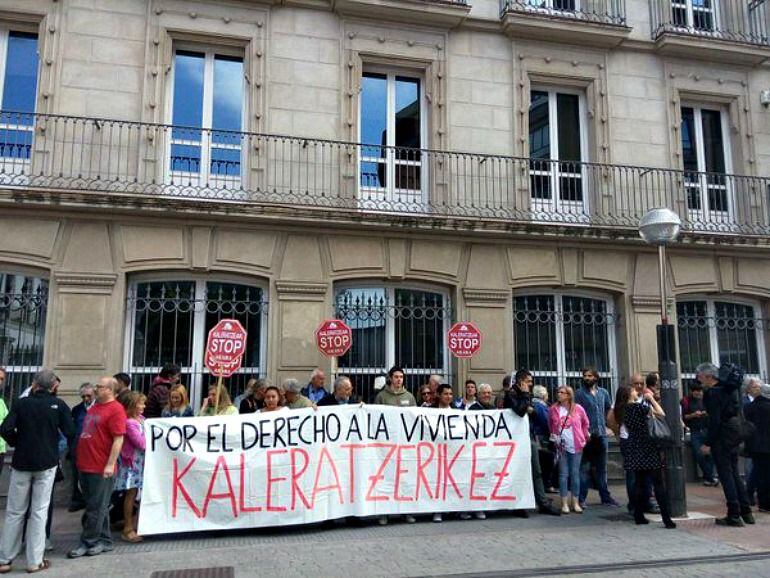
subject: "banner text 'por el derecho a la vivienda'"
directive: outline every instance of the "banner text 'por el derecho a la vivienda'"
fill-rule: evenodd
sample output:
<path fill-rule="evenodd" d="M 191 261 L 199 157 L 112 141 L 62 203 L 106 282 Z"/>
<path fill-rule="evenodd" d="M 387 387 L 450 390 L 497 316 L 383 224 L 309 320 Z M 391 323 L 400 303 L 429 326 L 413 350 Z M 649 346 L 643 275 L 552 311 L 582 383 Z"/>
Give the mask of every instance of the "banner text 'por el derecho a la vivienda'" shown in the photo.
<path fill-rule="evenodd" d="M 139 533 L 150 534 L 302 524 L 344 517 L 534 508 L 528 422 L 507 410 L 471 411 L 355 405 L 229 416 L 146 420 L 145 431 L 147 443 Z"/>

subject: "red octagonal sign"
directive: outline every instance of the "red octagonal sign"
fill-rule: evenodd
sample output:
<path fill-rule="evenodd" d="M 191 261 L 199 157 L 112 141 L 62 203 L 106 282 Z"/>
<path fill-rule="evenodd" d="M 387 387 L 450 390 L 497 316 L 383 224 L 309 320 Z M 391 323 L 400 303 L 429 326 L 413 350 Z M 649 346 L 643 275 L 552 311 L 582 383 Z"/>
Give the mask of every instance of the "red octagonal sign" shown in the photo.
<path fill-rule="evenodd" d="M 458 358 L 471 358 L 480 350 L 482 339 L 482 335 L 478 328 L 471 322 L 458 322 L 451 327 L 447 334 L 448 349 Z"/>
<path fill-rule="evenodd" d="M 328 357 L 338 357 L 344 355 L 352 345 L 352 330 L 341 320 L 331 319 L 333 320 L 327 320 L 320 324 L 315 333 L 316 342 L 318 350 L 324 355 Z"/>
<path fill-rule="evenodd" d="M 239 321 L 232 319 L 223 319 L 209 331 L 205 355 L 205 364 L 215 377 L 229 377 L 241 367 L 242 361 L 246 346 L 247 333 Z"/>

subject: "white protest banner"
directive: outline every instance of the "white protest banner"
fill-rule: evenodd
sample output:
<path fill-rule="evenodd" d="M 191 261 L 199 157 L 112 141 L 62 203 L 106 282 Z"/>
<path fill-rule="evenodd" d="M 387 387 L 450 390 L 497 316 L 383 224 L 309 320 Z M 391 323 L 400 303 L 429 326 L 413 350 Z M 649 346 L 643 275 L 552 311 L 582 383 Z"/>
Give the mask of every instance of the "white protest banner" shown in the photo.
<path fill-rule="evenodd" d="M 198 418 L 152 419 L 146 422 L 147 449 L 138 533 L 150 534 L 302 524 L 349 516 L 361 516 L 534 508 L 528 422 L 509 411 L 467 411 L 356 405 L 241 415 Z"/>

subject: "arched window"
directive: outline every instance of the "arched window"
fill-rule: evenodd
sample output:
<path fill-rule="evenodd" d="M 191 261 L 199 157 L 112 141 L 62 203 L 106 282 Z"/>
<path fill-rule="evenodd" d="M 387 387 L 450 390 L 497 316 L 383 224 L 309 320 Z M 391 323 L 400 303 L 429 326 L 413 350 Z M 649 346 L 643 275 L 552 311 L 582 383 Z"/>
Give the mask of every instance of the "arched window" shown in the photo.
<path fill-rule="evenodd" d="M 556 292 L 551 293 L 540 292 L 531 294 L 516 294 L 513 301 L 515 364 L 514 369 L 527 368 L 534 374 L 535 383 L 547 386 L 552 400 L 556 386 L 565 383 L 575 387 L 580 385 L 582 377 L 581 369 L 590 365 L 599 371 L 601 385 L 612 391 L 617 380 L 615 332 L 616 318 L 613 301 L 609 299 L 579 294 Z"/>
<path fill-rule="evenodd" d="M 22 391 L 30 385 L 33 375 L 42 368 L 44 348 L 48 295 L 48 281 L 37 277 L 22 275 L 0 270 L 0 367 L 6 367 L 6 380 L 3 394 L 8 401 L 15 399 Z"/>
<path fill-rule="evenodd" d="M 335 316 L 345 321 L 353 331 L 353 342 L 350 350 L 337 360 L 337 373 L 352 376 L 357 394 L 363 396 L 364 400 L 371 401 L 377 393 L 373 388 L 375 378 L 386 373 L 394 365 L 402 366 L 406 374 L 406 387 L 413 392 L 433 374 L 438 374 L 449 380 L 449 361 L 445 345 L 445 337 L 452 311 L 448 293 L 425 288 L 397 286 L 360 286 L 338 287 L 335 292 Z"/>
<path fill-rule="evenodd" d="M 748 374 L 766 377 L 767 373 L 763 335 L 764 320 L 760 316 L 759 309 L 755 303 L 715 298 L 684 298 L 677 301 L 677 318 L 681 372 L 684 379 L 695 379 L 695 369 L 699 364 L 708 362 L 718 365 L 729 362 L 739 364 Z"/>
<path fill-rule="evenodd" d="M 193 403 L 199 402 L 206 393 L 206 387 L 210 382 L 208 372 L 203 363 L 205 346 L 208 332 L 222 318 L 235 318 L 241 322 L 248 334 L 242 369 L 229 379 L 228 389 L 233 397 L 241 393 L 249 377 L 265 375 L 265 365 L 267 304 L 262 286 L 228 281 L 182 278 L 173 280 L 158 280 L 136 281 L 130 285 L 127 306 L 126 364 L 135 384 L 133 388 L 148 392 L 153 378 L 165 363 L 175 363 L 182 368 L 182 382 L 188 389 Z"/>

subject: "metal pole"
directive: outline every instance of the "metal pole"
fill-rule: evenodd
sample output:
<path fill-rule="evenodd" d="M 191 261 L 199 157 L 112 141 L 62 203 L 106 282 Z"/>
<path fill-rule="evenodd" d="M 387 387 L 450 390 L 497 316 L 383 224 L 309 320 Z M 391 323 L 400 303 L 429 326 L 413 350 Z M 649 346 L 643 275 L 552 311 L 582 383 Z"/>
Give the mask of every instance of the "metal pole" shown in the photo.
<path fill-rule="evenodd" d="M 659 261 L 661 308 L 661 324 L 657 328 L 661 404 L 666 415 L 666 419 L 672 434 L 672 441 L 664 450 L 666 481 L 670 502 L 672 517 L 687 517 L 686 490 L 686 479 L 683 456 L 683 430 L 680 415 L 680 390 L 674 327 L 668 323 L 666 285 L 666 272 L 665 245 L 659 245 Z"/>
<path fill-rule="evenodd" d="M 659 278 L 661 302 L 661 321 L 662 325 L 668 325 L 667 295 L 666 286 L 666 260 L 665 245 L 661 244 L 658 248 L 659 264 Z"/>

